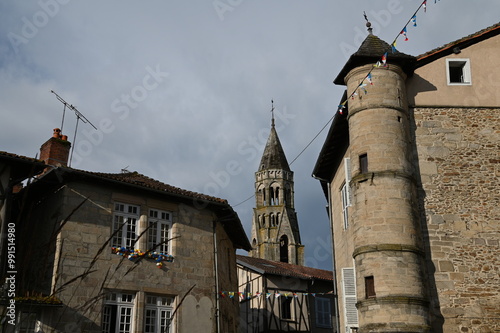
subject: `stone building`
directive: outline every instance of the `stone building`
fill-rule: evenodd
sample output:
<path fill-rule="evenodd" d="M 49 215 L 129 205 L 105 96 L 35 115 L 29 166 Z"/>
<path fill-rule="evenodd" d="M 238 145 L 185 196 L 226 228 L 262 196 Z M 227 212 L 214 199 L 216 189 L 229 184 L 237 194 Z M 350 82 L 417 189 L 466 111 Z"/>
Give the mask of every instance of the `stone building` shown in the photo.
<path fill-rule="evenodd" d="M 497 88 L 500 71 L 500 23 L 416 57 L 392 51 L 391 46 L 370 33 L 357 51 L 351 56 L 334 82 L 347 88 L 341 102 L 346 101 L 345 108 L 336 114 L 312 174 L 320 181 L 328 202 L 330 219 L 332 224 L 336 278 L 338 284 L 341 332 L 495 332 L 500 330 L 500 261 L 499 256 L 500 196 L 500 92 Z"/>
<path fill-rule="evenodd" d="M 259 165 L 259 169 L 255 174 L 255 196 L 256 202 L 252 222 L 252 247 L 251 256 L 276 261 L 280 261 L 298 265 L 304 265 L 304 247 L 301 243 L 298 221 L 294 206 L 294 186 L 293 175 L 286 158 L 277 133 L 273 117 L 269 136 Z"/>
<path fill-rule="evenodd" d="M 9 223 L 16 223 L 16 294 L 14 299 L 16 308 L 16 332 L 190 332 L 239 332 L 239 309 L 230 300 L 218 298 L 219 290 L 233 290 L 237 289 L 236 249 L 251 250 L 250 245 L 237 215 L 225 200 L 173 187 L 135 172 L 124 172 L 116 174 L 91 172 L 66 167 L 70 143 L 58 131 L 42 146 L 40 158 L 46 165 L 37 160 L 31 162 L 31 168 L 46 171 L 13 197 Z M 0 153 L 0 164 L 29 169 L 25 159 L 18 157 L 13 165 L 11 153 Z M 3 332 L 13 332 L 15 327 L 3 320 Z M 4 293 L 1 300 L 10 302 L 11 297 Z M 1 168 L 2 179 L 9 177 Z M 21 180 L 11 176 L 11 183 Z M 2 263 L 7 258 L 2 252 Z"/>

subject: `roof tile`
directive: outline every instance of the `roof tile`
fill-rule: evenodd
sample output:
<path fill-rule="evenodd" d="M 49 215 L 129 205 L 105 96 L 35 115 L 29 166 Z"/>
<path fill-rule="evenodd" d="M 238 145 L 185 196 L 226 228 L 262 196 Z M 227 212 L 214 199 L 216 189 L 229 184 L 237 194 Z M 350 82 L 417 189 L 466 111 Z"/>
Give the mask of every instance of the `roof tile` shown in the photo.
<path fill-rule="evenodd" d="M 306 280 L 320 280 L 333 281 L 333 272 L 325 270 L 280 262 L 263 259 L 259 258 L 237 255 L 237 259 L 241 262 L 247 264 L 263 271 L 267 274 L 291 277 L 295 277 Z"/>

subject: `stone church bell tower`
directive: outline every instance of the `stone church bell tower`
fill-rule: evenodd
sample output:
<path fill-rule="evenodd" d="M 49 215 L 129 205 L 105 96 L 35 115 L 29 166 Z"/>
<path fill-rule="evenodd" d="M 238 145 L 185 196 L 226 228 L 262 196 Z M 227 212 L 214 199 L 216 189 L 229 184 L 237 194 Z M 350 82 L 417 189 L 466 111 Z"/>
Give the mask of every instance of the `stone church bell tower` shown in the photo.
<path fill-rule="evenodd" d="M 259 169 L 255 174 L 255 191 L 256 205 L 254 209 L 252 225 L 252 249 L 250 256 L 269 260 L 285 262 L 298 265 L 304 265 L 304 247 L 301 243 L 297 215 L 294 208 L 294 191 L 293 172 L 291 171 L 276 131 L 273 113 L 270 133 L 259 165 Z"/>

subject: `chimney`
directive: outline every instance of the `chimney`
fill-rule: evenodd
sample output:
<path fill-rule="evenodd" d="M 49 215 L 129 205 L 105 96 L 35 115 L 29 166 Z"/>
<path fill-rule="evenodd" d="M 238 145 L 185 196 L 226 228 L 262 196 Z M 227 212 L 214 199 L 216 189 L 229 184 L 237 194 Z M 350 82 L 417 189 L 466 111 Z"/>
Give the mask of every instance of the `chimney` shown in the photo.
<path fill-rule="evenodd" d="M 40 151 L 40 159 L 44 161 L 44 163 L 48 165 L 61 166 L 67 166 L 71 143 L 67 141 L 67 136 L 61 134 L 61 130 L 58 128 L 53 129 L 53 135 L 41 146 Z"/>

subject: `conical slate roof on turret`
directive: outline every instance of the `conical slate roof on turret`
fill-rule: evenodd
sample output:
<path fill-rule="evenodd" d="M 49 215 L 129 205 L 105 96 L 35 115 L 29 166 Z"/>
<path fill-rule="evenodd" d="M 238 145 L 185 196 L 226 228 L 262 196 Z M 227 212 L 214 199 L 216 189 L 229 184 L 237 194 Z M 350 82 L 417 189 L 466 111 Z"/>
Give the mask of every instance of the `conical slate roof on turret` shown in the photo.
<path fill-rule="evenodd" d="M 267 141 L 265 149 L 260 163 L 259 170 L 260 171 L 268 169 L 280 169 L 290 171 L 290 168 L 285 155 L 273 123 L 271 127 L 271 131 Z"/>
<path fill-rule="evenodd" d="M 372 34 L 369 34 L 356 52 L 352 54 L 335 80 L 334 83 L 340 85 L 345 85 L 344 79 L 348 72 L 354 68 L 368 64 L 376 64 L 376 62 L 381 60 L 382 56 L 387 52 L 387 62 L 390 63 L 396 64 L 402 67 L 406 74 L 411 74 L 413 71 L 414 65 L 416 61 L 416 57 L 402 53 L 398 51 L 392 52 L 392 46 L 378 37 Z"/>

